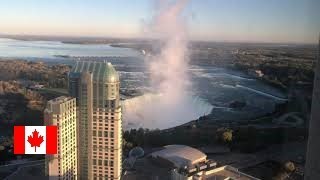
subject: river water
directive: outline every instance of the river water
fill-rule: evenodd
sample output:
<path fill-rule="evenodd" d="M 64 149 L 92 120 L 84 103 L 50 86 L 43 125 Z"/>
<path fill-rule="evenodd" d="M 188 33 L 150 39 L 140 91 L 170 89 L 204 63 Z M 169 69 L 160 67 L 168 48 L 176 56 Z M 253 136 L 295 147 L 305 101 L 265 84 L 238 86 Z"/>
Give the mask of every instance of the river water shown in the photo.
<path fill-rule="evenodd" d="M 116 56 L 123 57 L 129 56 L 131 57 L 138 56 L 140 53 L 134 50 L 126 48 L 114 48 L 109 45 L 105 44 L 67 44 L 57 41 L 25 41 L 9 39 L 4 38 L 0 38 L 0 56 L 5 57 L 26 57 L 33 58 L 31 57 L 38 58 L 51 58 L 55 59 L 57 55 L 60 56 L 67 56 L 65 55 L 72 56 Z"/>
<path fill-rule="evenodd" d="M 188 94 L 184 100 L 173 109 L 169 109 L 158 103 L 162 94 L 154 94 L 148 82 L 149 78 L 149 74 L 145 65 L 144 59 L 141 53 L 129 48 L 119 48 L 104 44 L 88 45 L 90 44 L 67 44 L 56 41 L 26 41 L 0 38 L 0 57 L 5 58 L 17 58 L 38 61 L 44 61 L 50 63 L 60 63 L 73 64 L 74 61 L 69 58 L 64 58 L 64 56 L 71 56 L 75 59 L 100 60 L 107 60 L 113 63 L 120 75 L 121 83 L 121 92 L 137 94 L 133 96 L 122 96 L 123 100 L 123 124 L 125 129 L 136 128 L 140 127 L 153 129 L 157 128 L 162 129 L 173 127 L 184 123 L 210 113 L 213 120 L 224 120 L 235 121 L 262 115 L 273 111 L 275 104 L 285 101 L 286 96 L 278 90 L 258 80 L 238 72 L 212 66 L 190 65 L 189 70 L 192 79 L 192 83 L 188 89 L 184 93 Z M 230 103 L 236 101 L 245 102 L 246 106 L 240 109 L 234 109 L 229 107 Z"/>

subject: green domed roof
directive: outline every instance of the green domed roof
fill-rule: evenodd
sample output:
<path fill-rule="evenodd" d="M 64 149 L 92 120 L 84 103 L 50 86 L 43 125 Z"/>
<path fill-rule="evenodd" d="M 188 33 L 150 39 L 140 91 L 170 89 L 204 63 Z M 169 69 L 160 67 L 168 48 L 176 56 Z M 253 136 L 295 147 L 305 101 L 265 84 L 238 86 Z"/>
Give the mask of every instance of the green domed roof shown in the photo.
<path fill-rule="evenodd" d="M 114 68 L 112 64 L 109 62 L 98 62 L 84 61 L 80 61 L 79 63 L 78 61 L 72 69 L 71 72 L 72 73 L 91 72 L 93 75 L 93 79 L 97 81 L 101 81 L 102 80 L 105 82 L 118 82 L 119 80 L 119 76 L 117 72 Z"/>
<path fill-rule="evenodd" d="M 105 79 L 106 77 L 107 82 L 115 82 L 119 81 L 119 76 L 117 72 L 114 68 L 112 64 L 109 61 L 107 64 L 107 69 L 105 75 Z"/>

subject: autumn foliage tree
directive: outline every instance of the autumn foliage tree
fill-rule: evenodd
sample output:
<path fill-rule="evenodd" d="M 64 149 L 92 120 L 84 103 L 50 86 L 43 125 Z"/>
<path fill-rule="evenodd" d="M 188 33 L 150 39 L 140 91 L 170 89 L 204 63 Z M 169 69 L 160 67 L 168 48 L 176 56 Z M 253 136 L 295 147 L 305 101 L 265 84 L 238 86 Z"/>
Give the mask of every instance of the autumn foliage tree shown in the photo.
<path fill-rule="evenodd" d="M 217 128 L 216 135 L 216 140 L 219 142 L 228 144 L 232 142 L 233 138 L 233 130 L 226 128 L 219 128 L 218 130 Z"/>
<path fill-rule="evenodd" d="M 279 168 L 277 173 L 276 174 L 272 179 L 273 180 L 282 180 L 289 179 L 290 175 L 296 170 L 295 164 L 293 162 L 289 161 L 286 162 L 279 167 L 281 168 Z"/>

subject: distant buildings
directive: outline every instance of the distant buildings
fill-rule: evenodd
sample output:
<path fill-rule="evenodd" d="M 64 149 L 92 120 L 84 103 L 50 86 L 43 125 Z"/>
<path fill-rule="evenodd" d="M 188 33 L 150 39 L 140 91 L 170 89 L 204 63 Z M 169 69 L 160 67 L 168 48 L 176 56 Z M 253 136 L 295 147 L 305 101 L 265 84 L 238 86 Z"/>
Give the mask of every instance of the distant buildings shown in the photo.
<path fill-rule="evenodd" d="M 256 69 L 258 70 L 254 70 L 250 69 L 248 70 L 248 74 L 253 76 L 256 77 L 263 77 L 264 75 L 264 73 L 260 70 Z"/>
<path fill-rule="evenodd" d="M 49 179 L 60 179 L 66 180 L 77 179 L 77 149 L 78 151 L 77 142 L 77 138 L 76 134 L 77 130 L 76 117 L 76 99 L 74 98 L 62 96 L 52 100 L 48 101 L 47 106 L 44 112 L 45 125 L 56 125 L 58 128 L 58 153 L 55 155 L 46 155 L 45 162 L 46 169 L 45 170 L 47 176 L 49 176 Z"/>
<path fill-rule="evenodd" d="M 39 84 L 35 84 L 35 85 L 30 87 L 30 89 L 36 89 L 34 90 L 41 89 L 42 89 L 46 86 Z"/>
<path fill-rule="evenodd" d="M 306 154 L 307 159 L 305 169 L 305 180 L 319 180 L 320 178 L 320 154 L 319 156 L 320 148 L 320 95 L 320 40 L 319 38 L 318 58 L 318 62 L 315 71 L 314 83 L 313 92 L 312 102 L 311 119 L 309 123 L 309 135 L 308 139 L 307 156 Z"/>
<path fill-rule="evenodd" d="M 119 91 L 120 82 L 118 73 L 115 70 L 111 63 L 101 62 L 95 62 L 86 61 L 82 62 L 77 62 L 69 74 L 69 91 L 70 95 L 77 98 L 78 114 L 78 125 L 79 129 L 78 134 L 79 151 L 78 158 L 79 171 L 80 179 L 106 179 L 119 180 L 121 176 L 122 148 L 122 118 Z"/>

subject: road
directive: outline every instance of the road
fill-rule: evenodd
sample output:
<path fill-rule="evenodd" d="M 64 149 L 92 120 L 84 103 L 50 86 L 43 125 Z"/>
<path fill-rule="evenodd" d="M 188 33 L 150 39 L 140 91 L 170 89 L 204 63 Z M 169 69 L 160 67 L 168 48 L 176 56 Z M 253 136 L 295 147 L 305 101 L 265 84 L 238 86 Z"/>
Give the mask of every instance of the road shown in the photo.
<path fill-rule="evenodd" d="M 3 165 L 0 166 L 0 179 L 7 179 L 11 177 L 16 173 L 22 168 L 25 167 L 29 167 L 44 164 L 44 160 L 34 160 L 36 161 L 31 161 L 19 163 Z"/>

